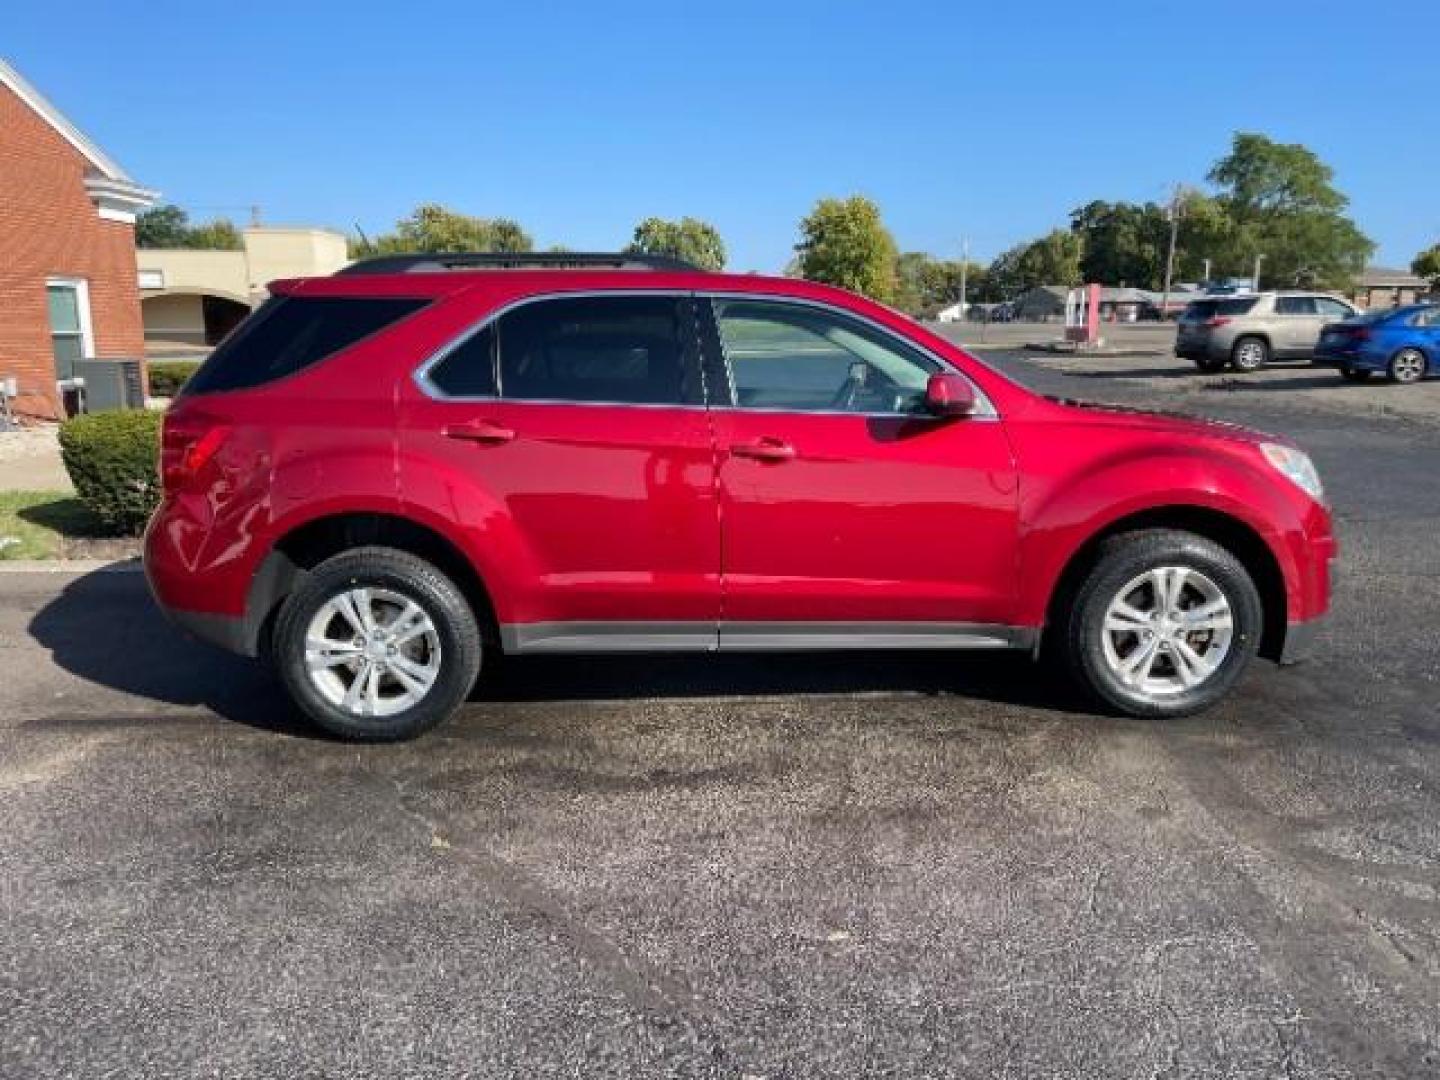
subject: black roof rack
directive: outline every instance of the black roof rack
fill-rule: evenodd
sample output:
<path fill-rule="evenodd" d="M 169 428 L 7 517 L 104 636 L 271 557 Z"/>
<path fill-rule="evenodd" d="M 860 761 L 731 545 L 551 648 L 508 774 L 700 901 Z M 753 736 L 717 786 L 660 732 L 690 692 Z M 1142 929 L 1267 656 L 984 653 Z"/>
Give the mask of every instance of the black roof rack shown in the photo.
<path fill-rule="evenodd" d="M 688 262 L 673 257 L 641 254 L 549 252 L 537 253 L 457 253 L 423 253 L 379 256 L 361 259 L 336 272 L 343 275 L 462 271 L 474 269 L 604 269 L 691 272 L 700 269 Z"/>

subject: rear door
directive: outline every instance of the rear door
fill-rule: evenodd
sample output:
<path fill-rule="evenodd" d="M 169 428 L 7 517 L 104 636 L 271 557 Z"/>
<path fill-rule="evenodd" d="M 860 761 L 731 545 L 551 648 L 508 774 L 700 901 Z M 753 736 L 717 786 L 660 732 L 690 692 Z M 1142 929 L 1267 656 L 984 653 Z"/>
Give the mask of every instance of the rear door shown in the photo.
<path fill-rule="evenodd" d="M 769 648 L 859 645 L 864 646 L 1003 644 L 1014 608 L 1017 513 L 1016 471 L 1005 431 L 987 401 L 982 416 L 945 420 L 932 417 L 921 406 L 929 374 L 946 369 L 938 360 L 878 325 L 826 306 L 773 298 L 717 295 L 708 309 L 707 344 L 715 363 L 711 379 L 721 498 L 724 588 L 721 646 Z"/>
<path fill-rule="evenodd" d="M 508 649 L 714 648 L 719 606 L 720 543 L 712 444 L 700 374 L 693 299 L 678 295 L 613 294 L 541 298 L 521 304 L 480 325 L 420 371 L 417 392 L 401 410 L 401 490 L 461 519 L 503 586 L 495 600 Z M 437 463 L 451 490 L 434 492 Z"/>

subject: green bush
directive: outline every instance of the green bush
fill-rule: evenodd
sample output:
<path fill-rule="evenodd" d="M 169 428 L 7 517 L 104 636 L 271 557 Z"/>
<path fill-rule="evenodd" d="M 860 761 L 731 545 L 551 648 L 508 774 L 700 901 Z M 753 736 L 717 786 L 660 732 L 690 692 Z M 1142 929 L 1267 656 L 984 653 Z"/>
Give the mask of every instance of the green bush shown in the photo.
<path fill-rule="evenodd" d="M 110 531 L 122 535 L 139 534 L 160 497 L 158 467 L 161 414 L 149 411 L 116 411 L 77 416 L 61 425 L 59 438 L 63 461 L 80 499 Z"/>
<path fill-rule="evenodd" d="M 173 398 L 200 366 L 200 361 L 152 361 L 147 365 L 149 376 L 149 392 L 152 396 Z"/>

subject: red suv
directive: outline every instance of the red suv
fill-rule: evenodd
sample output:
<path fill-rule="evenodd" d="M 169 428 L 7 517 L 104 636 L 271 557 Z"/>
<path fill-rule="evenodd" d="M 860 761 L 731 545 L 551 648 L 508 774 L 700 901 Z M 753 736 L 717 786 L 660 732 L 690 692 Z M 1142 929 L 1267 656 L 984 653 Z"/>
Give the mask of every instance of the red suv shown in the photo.
<path fill-rule="evenodd" d="M 363 261 L 330 278 L 275 282 L 271 299 L 215 350 L 165 417 L 162 459 L 165 496 L 146 534 L 146 566 L 153 592 L 173 619 L 200 637 L 244 654 L 271 656 L 294 702 L 323 727 L 346 737 L 373 740 L 413 737 L 457 709 L 490 655 L 632 651 L 887 649 L 1007 649 L 1057 653 L 1102 703 L 1131 715 L 1174 717 L 1211 705 L 1235 683 L 1255 655 L 1293 659 L 1326 609 L 1335 543 L 1319 480 L 1307 456 L 1286 441 L 1215 423 L 1048 399 L 1022 388 L 903 316 L 852 294 L 804 281 L 698 272 L 665 259 L 572 256 L 406 256 Z"/>

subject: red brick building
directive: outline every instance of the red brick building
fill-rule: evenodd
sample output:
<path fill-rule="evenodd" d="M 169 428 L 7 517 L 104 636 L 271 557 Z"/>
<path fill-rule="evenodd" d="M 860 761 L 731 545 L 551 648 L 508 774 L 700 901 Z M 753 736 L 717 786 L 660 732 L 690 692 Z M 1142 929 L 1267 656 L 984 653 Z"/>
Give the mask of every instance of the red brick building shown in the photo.
<path fill-rule="evenodd" d="M 20 394 L 13 406 L 18 413 L 47 417 L 62 416 L 63 395 L 77 357 L 143 358 L 143 335 L 137 278 L 134 232 L 135 213 L 152 203 L 157 194 L 138 185 L 117 164 L 66 119 L 9 65 L 0 59 L 0 378 L 17 377 Z"/>

